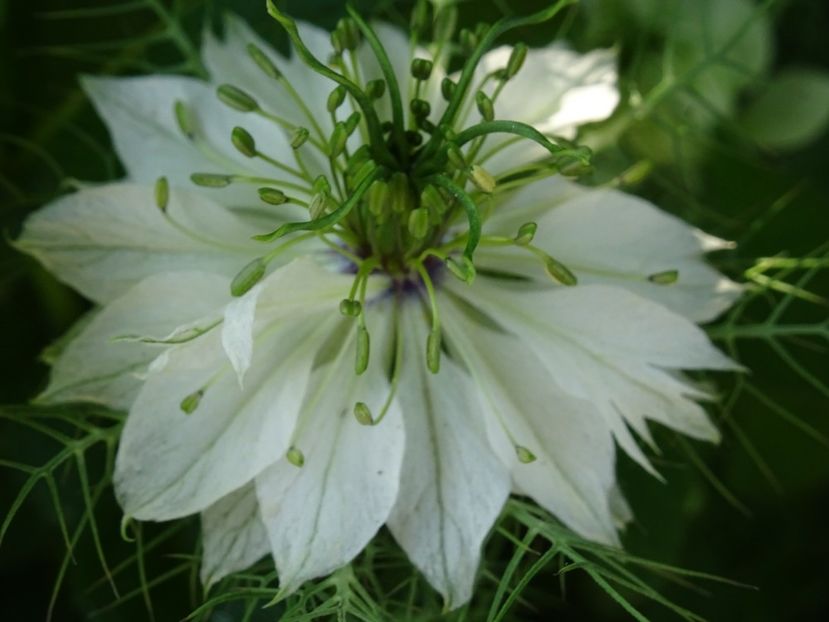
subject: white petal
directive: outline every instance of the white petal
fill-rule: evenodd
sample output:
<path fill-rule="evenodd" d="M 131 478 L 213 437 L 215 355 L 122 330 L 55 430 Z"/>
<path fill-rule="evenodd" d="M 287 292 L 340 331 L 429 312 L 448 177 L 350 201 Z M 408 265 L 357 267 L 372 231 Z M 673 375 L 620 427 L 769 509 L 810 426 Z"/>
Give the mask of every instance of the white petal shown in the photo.
<path fill-rule="evenodd" d="M 581 55 L 557 44 L 544 48 L 530 49 L 523 67 L 515 77 L 509 81 L 496 101 L 495 106 L 498 117 L 527 123 L 543 133 L 573 138 L 579 125 L 605 119 L 612 113 L 619 101 L 617 84 L 616 55 L 614 50 L 596 50 Z M 545 156 L 548 152 L 534 143 L 523 140 L 502 149 L 485 163 L 486 168 L 494 173 L 508 170 Z M 506 66 L 511 51 L 511 47 L 499 47 L 485 55 L 477 72 L 479 77 Z M 509 136 L 494 136 L 487 139 L 482 155 L 510 140 Z"/>
<path fill-rule="evenodd" d="M 301 320 L 281 322 L 276 329 L 263 332 L 247 375 L 244 391 L 240 388 L 215 331 L 173 351 L 166 366 L 148 379 L 132 407 L 122 436 L 116 463 L 115 489 L 125 514 L 143 520 L 168 520 L 203 510 L 223 496 L 242 486 L 283 455 L 290 441 L 316 353 L 326 333 L 327 324 L 312 314 Z M 188 415 L 179 407 L 182 399 L 201 389 L 205 391 L 197 409 Z"/>
<path fill-rule="evenodd" d="M 38 399 L 47 403 L 78 400 L 99 402 L 116 409 L 129 409 L 142 383 L 140 375 L 161 352 L 159 345 L 120 339 L 126 336 L 166 336 L 179 327 L 201 319 L 200 325 L 206 328 L 211 322 L 208 316 L 217 315 L 228 296 L 226 278 L 204 273 L 170 273 L 148 277 L 97 313 L 85 328 L 69 342 L 54 364 L 49 386 Z"/>
<path fill-rule="evenodd" d="M 195 79 L 177 76 L 144 76 L 123 78 L 83 78 L 82 85 L 109 129 L 116 149 L 132 181 L 152 184 L 161 176 L 166 176 L 172 185 L 199 191 L 226 205 L 245 204 L 257 205 L 256 185 L 234 184 L 225 188 L 198 188 L 190 180 L 190 175 L 195 172 L 268 176 L 286 180 L 291 178 L 283 172 L 257 159 L 244 157 L 233 146 L 230 138 L 233 127 L 242 126 L 256 138 L 268 139 L 268 149 L 276 159 L 291 157 L 284 132 L 270 122 L 256 115 L 238 112 L 219 102 L 215 86 Z M 190 111 L 197 126 L 196 137 L 191 139 L 183 135 L 176 120 L 174 108 L 177 101 L 183 102 Z"/>
<path fill-rule="evenodd" d="M 443 357 L 439 374 L 432 375 L 427 371 L 423 355 L 427 332 L 418 307 L 411 303 L 404 309 L 404 365 L 400 382 L 399 397 L 406 427 L 406 451 L 400 485 L 400 494 L 388 524 L 393 534 L 414 564 L 423 572 L 430 584 L 442 594 L 447 608 L 459 607 L 469 600 L 480 559 L 482 542 L 495 522 L 509 493 L 509 475 L 487 443 L 482 430 L 484 422 L 478 411 L 475 392 L 468 378 L 448 357 Z"/>
<path fill-rule="evenodd" d="M 615 453 L 612 436 L 599 412 L 587 401 L 571 397 L 562 390 L 536 357 L 515 337 L 484 328 L 463 312 L 447 297 L 443 297 L 441 308 L 448 335 L 475 378 L 487 415 L 487 429 L 491 444 L 497 448 L 502 461 L 510 465 L 512 476 L 517 488 L 554 514 L 568 526 L 583 536 L 609 544 L 618 544 L 609 498 L 615 479 L 614 469 Z M 536 458 L 532 463 L 522 463 L 517 459 L 515 443 L 533 452 Z"/>
<path fill-rule="evenodd" d="M 552 204 L 546 213 L 537 215 L 538 230 L 533 243 L 551 254 L 570 268 L 583 284 L 600 283 L 615 285 L 656 301 L 696 322 L 710 321 L 734 303 L 742 289 L 705 263 L 703 253 L 714 246 L 715 240 L 693 229 L 677 218 L 659 210 L 645 200 L 614 190 L 595 190 L 581 193 L 557 205 Z M 482 249 L 480 265 L 520 273 L 545 281 L 549 279 L 538 259 L 519 248 Z M 680 280 L 668 286 L 649 282 L 648 276 L 678 269 Z M 527 200 L 520 191 L 505 201 L 498 209 L 506 213 L 523 207 Z M 515 235 L 513 229 L 499 229 L 504 235 Z"/>
<path fill-rule="evenodd" d="M 688 396 L 704 396 L 697 388 L 678 377 L 674 370 L 686 369 L 736 370 L 740 368 L 712 346 L 703 332 L 691 322 L 657 304 L 617 288 L 595 285 L 516 293 L 487 278 L 479 278 L 471 289 L 447 282 L 452 290 L 471 301 L 520 338 L 525 347 L 534 352 L 563 389 L 572 395 L 591 401 L 600 411 L 622 447 L 643 465 L 649 464 L 626 429 L 625 422 L 647 439 L 646 419 L 657 421 L 696 438 L 715 441 L 720 437 L 701 407 Z"/>
<path fill-rule="evenodd" d="M 105 302 L 121 295 L 146 276 L 162 272 L 196 270 L 232 276 L 262 249 L 249 237 L 258 232 L 218 205 L 200 195 L 181 191 L 171 193 L 166 216 L 156 206 L 152 188 L 126 184 L 115 184 L 81 191 L 61 198 L 29 217 L 17 245 L 23 250 L 33 255 L 62 280 L 97 302 Z"/>
<path fill-rule="evenodd" d="M 337 314 L 338 303 L 348 294 L 354 278 L 352 274 L 333 272 L 323 267 L 314 259 L 307 257 L 299 257 L 270 274 L 262 282 L 262 290 L 258 297 L 257 314 L 271 320 L 311 309 L 324 309 Z M 369 279 L 366 288 L 366 296 L 369 301 L 388 287 L 388 280 L 380 275 Z"/>
<path fill-rule="evenodd" d="M 248 484 L 224 497 L 205 510 L 201 515 L 202 543 L 203 549 L 200 576 L 203 585 L 208 589 L 227 575 L 246 569 L 270 552 L 269 543 L 264 526 L 259 515 L 259 509 L 254 484 Z"/>
<path fill-rule="evenodd" d="M 300 469 L 283 458 L 256 478 L 257 495 L 280 579 L 280 595 L 288 595 L 307 580 L 327 574 L 351 561 L 365 546 L 386 520 L 397 495 L 400 470 L 405 441 L 399 410 L 395 405 L 377 426 L 361 426 L 351 413 L 355 401 L 364 401 L 369 404 L 382 404 L 388 391 L 385 366 L 372 365 L 366 373 L 357 378 L 350 364 L 339 358 L 335 362 L 315 371 L 311 384 L 314 389 L 304 407 L 298 435 L 293 444 L 304 453 L 304 465 Z M 372 328 L 372 337 L 382 345 L 381 331 Z M 382 351 L 373 344 L 373 352 Z"/>
<path fill-rule="evenodd" d="M 222 345 L 236 373 L 240 388 L 242 388 L 244 375 L 250 365 L 253 353 L 253 326 L 255 318 L 258 298 L 262 290 L 261 282 L 244 295 L 228 304 L 224 313 L 224 320 L 222 328 Z"/>
<path fill-rule="evenodd" d="M 589 191 L 588 189 L 560 176 L 551 176 L 524 186 L 516 191 L 498 199 L 496 207 L 486 221 L 485 228 L 487 233 L 507 235 L 511 237 L 517 233 L 519 227 L 528 222 L 536 222 L 546 217 L 551 210 Z M 482 246 L 477 253 L 489 252 L 488 247 Z"/>

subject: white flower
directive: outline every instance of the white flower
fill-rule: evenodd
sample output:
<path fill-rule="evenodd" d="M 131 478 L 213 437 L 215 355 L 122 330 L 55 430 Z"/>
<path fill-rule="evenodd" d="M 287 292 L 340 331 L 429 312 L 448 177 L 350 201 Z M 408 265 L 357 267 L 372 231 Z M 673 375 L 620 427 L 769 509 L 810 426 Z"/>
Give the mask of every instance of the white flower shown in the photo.
<path fill-rule="evenodd" d="M 587 152 L 553 135 L 574 137 L 579 124 L 606 118 L 617 104 L 615 57 L 610 50 L 578 55 L 562 47 L 494 49 L 464 73 L 444 82 L 447 45 L 415 50 L 418 81 L 412 78 L 409 40 L 390 26 L 375 27 L 403 94 L 405 126 L 397 124 L 391 79 L 366 40 L 356 47 L 357 21 L 342 21 L 333 38 L 341 53 L 330 67 L 349 76 L 362 90 L 348 93 L 306 66 L 301 57 L 330 58 L 329 36 L 308 25 L 299 27 L 306 51 L 286 59 L 273 51 L 240 21 L 229 18 L 223 42 L 208 34 L 202 51 L 211 81 L 169 76 L 84 79 L 84 86 L 110 130 L 129 178 L 62 197 L 29 219 L 19 245 L 65 281 L 101 306 L 57 360 L 44 401 L 92 400 L 129 411 L 115 471 L 116 494 L 128 518 L 163 521 L 201 512 L 204 536 L 203 580 L 207 585 L 272 553 L 284 594 L 351 561 L 384 523 L 450 608 L 469 600 L 482 544 L 510 492 L 528 495 L 579 534 L 612 545 L 625 518 L 614 476 L 614 442 L 651 470 L 632 433 L 649 442 L 648 419 L 698 438 L 716 441 L 717 433 L 697 401 L 711 396 L 681 374 L 684 369 L 735 369 L 693 323 L 710 320 L 730 305 L 740 290 L 704 263 L 702 254 L 722 245 L 643 201 L 614 190 L 589 190 L 551 174 L 585 159 Z M 500 117 L 529 125 L 488 123 L 492 107 Z M 270 7 L 290 31 L 294 23 Z"/>

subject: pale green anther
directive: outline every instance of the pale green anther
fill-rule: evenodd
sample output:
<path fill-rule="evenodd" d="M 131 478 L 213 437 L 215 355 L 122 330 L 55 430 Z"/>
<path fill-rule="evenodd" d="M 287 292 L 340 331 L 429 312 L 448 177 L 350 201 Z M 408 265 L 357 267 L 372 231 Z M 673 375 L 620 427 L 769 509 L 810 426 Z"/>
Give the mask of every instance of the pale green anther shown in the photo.
<path fill-rule="evenodd" d="M 562 263 L 550 256 L 545 256 L 545 269 L 551 278 L 566 286 L 574 286 L 578 283 L 576 276 Z"/>
<path fill-rule="evenodd" d="M 537 231 L 537 224 L 533 222 L 527 222 L 519 227 L 518 231 L 514 239 L 515 244 L 521 246 L 525 246 L 531 243 Z"/>
<path fill-rule="evenodd" d="M 335 111 L 342 105 L 345 100 L 346 94 L 345 86 L 339 85 L 332 90 L 327 99 L 327 109 L 329 113 L 333 113 Z"/>
<path fill-rule="evenodd" d="M 523 446 L 519 445 L 515 445 L 516 455 L 519 461 L 524 464 L 528 464 L 533 462 L 537 459 L 534 453 L 527 448 Z"/>
<path fill-rule="evenodd" d="M 300 468 L 304 465 L 305 461 L 305 457 L 301 450 L 293 446 L 291 446 L 287 451 L 285 456 L 289 463 L 298 468 Z"/>
<path fill-rule="evenodd" d="M 648 277 L 648 281 L 661 285 L 668 285 L 676 283 L 679 277 L 679 273 L 678 270 L 668 270 L 652 274 Z"/>
<path fill-rule="evenodd" d="M 441 215 L 445 213 L 448 209 L 448 204 L 444 198 L 443 194 L 438 189 L 432 185 L 427 185 L 420 194 L 421 204 L 429 210 Z"/>
<path fill-rule="evenodd" d="M 452 97 L 455 91 L 457 84 L 448 77 L 445 77 L 441 83 L 441 93 L 443 97 L 448 102 Z"/>
<path fill-rule="evenodd" d="M 180 403 L 180 407 L 181 411 L 188 415 L 192 414 L 198 407 L 204 394 L 204 389 L 200 389 L 186 396 Z"/>
<path fill-rule="evenodd" d="M 263 258 L 259 257 L 248 263 L 234 278 L 231 283 L 230 290 L 232 296 L 239 297 L 245 294 L 257 284 L 263 277 L 267 267 L 267 263 Z"/>
<path fill-rule="evenodd" d="M 358 126 L 362 117 L 360 111 L 355 111 L 345 120 L 345 125 L 348 136 L 351 136 Z"/>
<path fill-rule="evenodd" d="M 362 305 L 359 300 L 349 299 L 348 298 L 341 300 L 339 306 L 339 310 L 342 315 L 349 317 L 358 317 L 362 312 Z"/>
<path fill-rule="evenodd" d="M 519 43 L 512 49 L 505 71 L 505 79 L 509 80 L 519 72 L 523 65 L 526 59 L 528 51 L 528 47 L 523 43 Z"/>
<path fill-rule="evenodd" d="M 314 195 L 309 206 L 309 214 L 312 220 L 316 220 L 323 216 L 329 207 L 330 201 L 330 196 L 326 191 L 321 191 Z"/>
<path fill-rule="evenodd" d="M 493 121 L 495 116 L 493 102 L 483 91 L 477 91 L 475 99 L 477 108 L 482 117 L 486 121 Z"/>
<path fill-rule="evenodd" d="M 257 154 L 255 140 L 249 132 L 243 128 L 238 126 L 233 128 L 231 136 L 231 139 L 234 146 L 241 154 L 249 158 L 255 157 Z"/>
<path fill-rule="evenodd" d="M 294 150 L 298 149 L 307 142 L 310 136 L 310 133 L 308 129 L 304 127 L 299 127 L 294 130 L 291 140 L 291 146 Z"/>
<path fill-rule="evenodd" d="M 490 195 L 495 189 L 497 184 L 495 178 L 483 168 L 474 164 L 470 172 L 470 177 L 473 183 L 483 192 Z"/>
<path fill-rule="evenodd" d="M 421 207 L 410 212 L 408 220 L 408 231 L 415 239 L 420 240 L 424 239 L 427 235 L 430 229 L 429 216 L 429 211 L 425 208 Z"/>
<path fill-rule="evenodd" d="M 213 188 L 222 188 L 231 184 L 233 179 L 232 176 L 222 174 L 206 173 L 194 173 L 189 177 L 193 183 L 199 186 Z"/>
<path fill-rule="evenodd" d="M 339 121 L 335 126 L 334 130 L 329 141 L 329 155 L 331 158 L 335 158 L 341 154 L 344 150 L 348 139 L 348 132 L 344 123 Z"/>
<path fill-rule="evenodd" d="M 386 86 L 386 82 L 381 79 L 376 79 L 371 81 L 366 84 L 366 93 L 370 99 L 379 99 L 385 94 Z"/>
<path fill-rule="evenodd" d="M 459 261 L 452 257 L 446 259 L 445 264 L 451 273 L 460 280 L 468 284 L 472 283 L 476 275 L 476 270 L 472 261 L 472 260 L 463 255 Z"/>
<path fill-rule="evenodd" d="M 399 172 L 392 175 L 389 182 L 391 197 L 391 208 L 394 213 L 404 213 L 409 211 L 412 207 L 412 200 L 407 177 L 405 174 Z"/>
<path fill-rule="evenodd" d="M 412 59 L 410 70 L 413 77 L 418 80 L 428 80 L 433 69 L 433 62 L 427 59 L 419 58 Z"/>
<path fill-rule="evenodd" d="M 368 366 L 370 355 L 370 338 L 369 333 L 365 326 L 359 326 L 357 332 L 355 367 L 355 372 L 358 376 L 365 372 Z"/>
<path fill-rule="evenodd" d="M 427 338 L 426 351 L 427 366 L 431 373 L 437 374 L 440 369 L 441 345 L 441 334 L 439 330 L 432 330 Z"/>
<path fill-rule="evenodd" d="M 431 111 L 430 103 L 422 99 L 413 99 L 410 103 L 410 109 L 414 117 L 419 118 L 423 118 L 428 117 Z"/>
<path fill-rule="evenodd" d="M 389 203 L 390 195 L 390 189 L 388 184 L 382 180 L 378 180 L 373 183 L 368 192 L 368 211 L 376 217 L 385 211 Z"/>
<path fill-rule="evenodd" d="M 263 187 L 258 189 L 259 196 L 262 201 L 271 205 L 281 205 L 287 203 L 289 199 L 284 192 L 275 188 Z"/>
<path fill-rule="evenodd" d="M 165 212 L 167 208 L 169 200 L 169 184 L 166 177 L 162 176 L 157 179 L 154 189 L 154 196 L 157 207 L 163 212 Z"/>
<path fill-rule="evenodd" d="M 217 94 L 220 100 L 228 106 L 242 112 L 251 112 L 257 110 L 259 107 L 255 99 L 237 87 L 227 84 L 221 84 L 217 90 Z"/>
<path fill-rule="evenodd" d="M 370 426 L 374 424 L 374 420 L 370 408 L 363 402 L 357 402 L 354 407 L 353 411 L 355 418 L 360 425 Z"/>
<path fill-rule="evenodd" d="M 254 43 L 249 43 L 246 47 L 248 53 L 251 58 L 257 65 L 265 75 L 275 80 L 280 79 L 282 75 L 281 71 L 276 66 L 270 58 L 259 48 Z"/>
<path fill-rule="evenodd" d="M 195 134 L 195 124 L 189 108 L 183 101 L 177 100 L 174 105 L 174 112 L 178 127 L 183 134 L 189 138 L 193 138 Z"/>

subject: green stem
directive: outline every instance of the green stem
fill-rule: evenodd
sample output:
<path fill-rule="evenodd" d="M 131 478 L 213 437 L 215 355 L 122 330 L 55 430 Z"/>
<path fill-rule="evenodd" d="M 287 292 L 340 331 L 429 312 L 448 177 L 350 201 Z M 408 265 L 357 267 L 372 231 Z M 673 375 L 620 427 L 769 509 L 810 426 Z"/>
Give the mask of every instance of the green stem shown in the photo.
<path fill-rule="evenodd" d="M 433 175 L 427 181 L 446 190 L 459 201 L 465 211 L 469 225 L 469 230 L 464 255 L 471 260 L 475 249 L 480 241 L 481 233 L 481 220 L 479 211 L 475 203 L 463 189 L 458 186 L 448 178 L 442 175 Z"/>

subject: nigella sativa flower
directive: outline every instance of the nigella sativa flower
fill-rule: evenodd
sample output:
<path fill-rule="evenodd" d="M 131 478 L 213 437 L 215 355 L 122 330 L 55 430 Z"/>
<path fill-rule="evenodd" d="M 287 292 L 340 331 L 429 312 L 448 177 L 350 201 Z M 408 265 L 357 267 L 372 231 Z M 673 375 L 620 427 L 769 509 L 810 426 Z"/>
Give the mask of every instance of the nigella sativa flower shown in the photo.
<path fill-rule="evenodd" d="M 695 323 L 711 320 L 732 303 L 740 289 L 705 264 L 703 254 L 724 245 L 642 200 L 611 189 L 586 189 L 564 177 L 588 164 L 589 151 L 573 142 L 579 124 L 605 119 L 618 104 L 614 52 L 605 49 L 581 56 L 557 44 L 543 49 L 493 47 L 498 36 L 513 28 L 550 19 L 567 1 L 529 17 L 506 19 L 453 40 L 446 7 L 437 9 L 434 22 L 418 9 L 411 34 L 367 23 L 353 10 L 331 35 L 295 22 L 269 2 L 269 11 L 292 37 L 293 56 L 282 57 L 237 19 L 228 19 L 223 41 L 207 33 L 202 53 L 210 80 L 171 76 L 83 79 L 84 87 L 107 124 L 128 176 L 123 182 L 84 187 L 30 217 L 18 245 L 102 308 L 78 329 L 57 360 L 43 402 L 91 400 L 129 411 L 119 449 L 114 479 L 117 497 L 129 519 L 163 521 L 200 513 L 203 527 L 203 579 L 206 585 L 272 554 L 284 594 L 353 560 L 384 523 L 450 608 L 469 600 L 483 541 L 511 492 L 526 495 L 586 538 L 614 545 L 630 513 L 614 480 L 615 444 L 652 471 L 637 439 L 652 444 L 647 421 L 655 421 L 698 439 L 717 440 L 717 433 L 699 403 L 711 394 L 683 375 L 683 370 L 732 370 L 737 366 L 715 349 Z M 461 52 L 466 60 L 458 74 L 447 75 L 449 57 Z"/>

